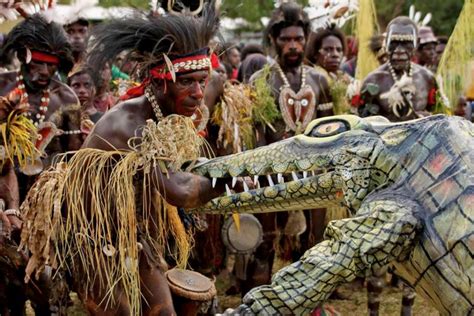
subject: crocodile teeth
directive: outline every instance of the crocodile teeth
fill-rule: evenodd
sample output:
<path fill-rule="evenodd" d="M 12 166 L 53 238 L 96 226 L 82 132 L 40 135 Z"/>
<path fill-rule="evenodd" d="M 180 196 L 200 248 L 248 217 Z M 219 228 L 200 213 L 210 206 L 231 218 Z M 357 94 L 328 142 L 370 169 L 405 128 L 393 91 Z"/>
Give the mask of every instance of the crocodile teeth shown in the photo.
<path fill-rule="evenodd" d="M 311 173 L 313 177 L 317 175 L 316 174 L 315 170 L 312 170 Z"/>
<path fill-rule="evenodd" d="M 245 180 L 241 183 L 243 183 L 244 191 L 247 192 L 249 191 L 249 188 Z"/>
<path fill-rule="evenodd" d="M 232 188 L 234 188 L 237 182 L 237 177 L 233 177 L 232 180 Z"/>
<path fill-rule="evenodd" d="M 227 196 L 231 196 L 232 194 L 232 193 L 228 185 L 227 184 L 225 185 Z"/>
<path fill-rule="evenodd" d="M 217 178 L 212 178 L 212 188 L 215 188 L 217 180 Z"/>
<path fill-rule="evenodd" d="M 267 175 L 267 177 L 270 187 L 274 186 L 273 179 L 272 181 L 271 175 Z"/>
<path fill-rule="evenodd" d="M 254 185 L 257 185 L 259 176 L 257 175 L 256 174 L 253 178 L 253 181 Z"/>
<path fill-rule="evenodd" d="M 303 179 L 307 178 L 308 172 L 307 171 L 303 171 Z"/>
<path fill-rule="evenodd" d="M 284 179 L 281 173 L 278 173 L 277 176 L 278 183 L 280 183 L 280 184 L 284 183 Z"/>
<path fill-rule="evenodd" d="M 291 172 L 293 180 L 295 181 L 299 180 L 297 175 L 293 170 L 292 173 Z"/>

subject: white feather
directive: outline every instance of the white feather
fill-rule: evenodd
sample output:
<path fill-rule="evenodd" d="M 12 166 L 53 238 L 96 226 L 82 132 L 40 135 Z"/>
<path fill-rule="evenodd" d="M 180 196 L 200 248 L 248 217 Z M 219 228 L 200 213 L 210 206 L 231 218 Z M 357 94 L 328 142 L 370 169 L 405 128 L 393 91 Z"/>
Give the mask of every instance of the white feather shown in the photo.
<path fill-rule="evenodd" d="M 418 24 L 421 18 L 421 12 L 417 11 L 419 12 L 416 12 L 413 20 L 416 24 Z"/>
<path fill-rule="evenodd" d="M 409 18 L 412 20 L 414 20 L 415 10 L 415 6 L 413 5 L 411 5 L 409 9 Z"/>
<path fill-rule="evenodd" d="M 151 0 L 150 3 L 150 8 L 152 12 L 155 12 L 157 8 L 157 0 Z"/>
<path fill-rule="evenodd" d="M 61 22 L 63 23 L 61 24 L 68 24 L 72 23 L 76 21 L 80 18 L 84 18 L 84 11 L 97 5 L 98 4 L 98 0 L 74 0 L 76 1 L 72 1 L 68 11 L 63 17 Z"/>
<path fill-rule="evenodd" d="M 428 13 L 424 18 L 421 24 L 423 25 L 421 26 L 425 26 L 429 24 L 428 23 L 431 21 L 432 17 L 432 14 L 430 13 Z"/>

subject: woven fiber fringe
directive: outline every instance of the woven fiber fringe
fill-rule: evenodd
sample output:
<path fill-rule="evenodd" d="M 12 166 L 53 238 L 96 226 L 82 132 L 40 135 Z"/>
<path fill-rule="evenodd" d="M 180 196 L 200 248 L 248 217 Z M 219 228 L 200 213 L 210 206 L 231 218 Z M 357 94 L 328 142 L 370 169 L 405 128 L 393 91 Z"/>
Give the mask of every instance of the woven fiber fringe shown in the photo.
<path fill-rule="evenodd" d="M 4 159 L 0 159 L 0 171 L 7 160 L 8 161 L 13 164 L 14 163 L 21 168 L 25 166 L 29 161 L 33 161 L 35 157 L 39 154 L 36 149 L 34 144 L 34 140 L 36 137 L 36 129 L 31 120 L 27 118 L 18 111 L 14 110 L 8 114 L 6 122 L 0 123 L 0 143 L 4 149 Z"/>
<path fill-rule="evenodd" d="M 27 281 L 34 270 L 38 274 L 47 263 L 56 268 L 67 268 L 87 291 L 94 282 L 100 281 L 100 287 L 108 292 L 103 301 L 108 304 L 114 301 L 113 293 L 116 286 L 121 288 L 130 305 L 132 315 L 140 314 L 141 295 L 139 269 L 139 238 L 151 246 L 152 252 L 161 255 L 167 250 L 168 236 L 173 236 L 177 246 L 176 261 L 180 267 L 185 267 L 191 246 L 191 238 L 186 232 L 175 207 L 169 205 L 154 187 L 158 185 L 152 178 L 156 167 L 163 173 L 178 170 L 184 162 L 198 158 L 203 140 L 198 136 L 190 119 L 172 115 L 157 123 L 149 120 L 141 136 L 129 141 L 130 151 L 105 151 L 94 149 L 81 149 L 66 163 L 61 163 L 53 170 L 44 173 L 34 185 L 22 207 L 26 220 L 22 234 L 21 248 L 30 250 L 32 254 L 27 271 Z"/>
<path fill-rule="evenodd" d="M 374 54 L 370 51 L 369 44 L 370 39 L 378 30 L 375 5 L 373 0 L 361 0 L 359 3 L 359 10 L 357 15 L 356 28 L 355 34 L 359 43 L 358 47 L 357 64 L 355 78 L 358 80 L 363 81 L 368 74 L 377 68 L 379 64 Z"/>
<path fill-rule="evenodd" d="M 474 58 L 474 50 L 472 44 L 474 36 L 474 24 L 472 20 L 474 13 L 474 0 L 466 0 L 457 22 L 444 51 L 437 71 L 437 77 L 438 83 L 446 95 L 452 108 L 456 107 L 459 98 L 466 90 L 466 88 L 473 84 L 474 79 L 472 75 L 472 62 Z M 435 113 L 451 113 L 450 109 L 443 108 L 443 103 L 440 108 L 435 109 Z"/>
<path fill-rule="evenodd" d="M 230 145 L 233 153 L 241 152 L 244 149 L 252 149 L 255 145 L 255 137 L 253 127 L 253 117 L 252 119 L 253 104 L 250 95 L 250 88 L 242 84 L 236 84 L 226 83 L 224 89 L 224 94 L 220 103 L 217 105 L 212 118 L 212 122 L 219 126 L 217 145 L 222 148 L 226 148 Z"/>

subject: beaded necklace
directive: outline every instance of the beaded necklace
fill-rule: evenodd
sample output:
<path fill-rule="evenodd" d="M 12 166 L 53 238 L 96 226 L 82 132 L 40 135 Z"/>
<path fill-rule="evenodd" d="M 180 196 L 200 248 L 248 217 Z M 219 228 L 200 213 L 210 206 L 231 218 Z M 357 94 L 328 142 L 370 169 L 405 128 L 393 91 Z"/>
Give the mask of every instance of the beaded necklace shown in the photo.
<path fill-rule="evenodd" d="M 153 92 L 151 89 L 150 85 L 148 85 L 145 89 L 145 96 L 152 106 L 157 121 L 160 121 L 164 117 Z"/>
<path fill-rule="evenodd" d="M 39 105 L 39 110 L 34 119 L 32 119 L 35 126 L 39 126 L 45 119 L 45 115 L 47 112 L 50 99 L 49 97 L 50 93 L 49 88 L 43 90 L 43 95 L 40 100 L 41 100 L 40 107 Z M 25 88 L 24 78 L 20 72 L 17 76 L 17 85 L 16 89 L 17 89 L 16 93 L 20 95 L 22 102 L 28 105 L 30 111 L 26 112 L 26 115 L 30 117 L 32 116 L 31 110 L 32 106 L 30 104 L 28 100 L 29 96 Z"/>

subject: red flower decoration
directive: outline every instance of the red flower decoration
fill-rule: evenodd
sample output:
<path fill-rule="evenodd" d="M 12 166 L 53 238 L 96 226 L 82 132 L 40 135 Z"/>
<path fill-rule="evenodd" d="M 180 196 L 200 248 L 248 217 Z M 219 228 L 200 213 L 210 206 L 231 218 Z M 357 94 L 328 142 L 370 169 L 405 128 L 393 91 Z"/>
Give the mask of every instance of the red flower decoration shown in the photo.
<path fill-rule="evenodd" d="M 214 53 L 212 53 L 210 57 L 211 63 L 211 67 L 214 69 L 218 68 L 220 66 L 220 62 L 218 56 Z"/>
<path fill-rule="evenodd" d="M 428 94 L 428 98 L 427 102 L 428 106 L 431 106 L 436 104 L 436 97 L 437 89 L 435 88 L 431 88 Z"/>
<path fill-rule="evenodd" d="M 353 96 L 351 101 L 351 105 L 354 107 L 358 108 L 360 106 L 364 104 L 364 102 L 360 94 L 357 94 Z"/>

